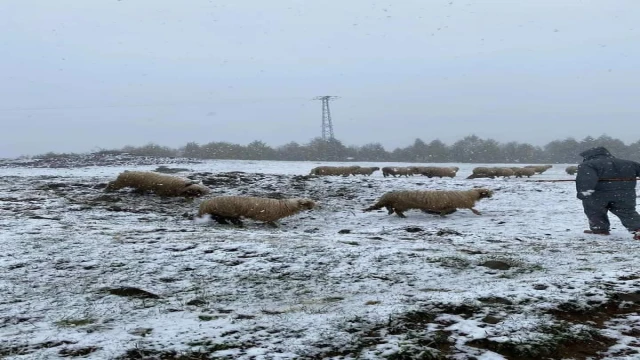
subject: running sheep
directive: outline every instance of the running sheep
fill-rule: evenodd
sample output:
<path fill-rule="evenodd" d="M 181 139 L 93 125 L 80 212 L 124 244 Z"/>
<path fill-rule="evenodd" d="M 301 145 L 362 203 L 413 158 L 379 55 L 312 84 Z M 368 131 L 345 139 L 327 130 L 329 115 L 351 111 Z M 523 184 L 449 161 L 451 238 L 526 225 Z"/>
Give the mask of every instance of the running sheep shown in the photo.
<path fill-rule="evenodd" d="M 575 175 L 577 173 L 578 169 L 578 167 L 576 166 L 568 166 L 565 171 L 566 171 L 567 174 L 571 175 Z"/>
<path fill-rule="evenodd" d="M 495 168 L 483 167 L 477 167 L 472 170 L 472 174 L 466 179 L 483 178 L 494 178 L 497 176 L 497 172 Z"/>
<path fill-rule="evenodd" d="M 492 178 L 499 177 L 508 178 L 515 175 L 515 171 L 511 168 L 499 167 L 478 167 L 473 169 L 472 174 L 466 179 L 485 178 Z"/>
<path fill-rule="evenodd" d="M 362 167 L 352 170 L 351 175 L 361 175 L 370 176 L 376 171 L 381 169 L 378 167 Z"/>
<path fill-rule="evenodd" d="M 493 191 L 485 188 L 477 188 L 464 191 L 446 191 L 442 190 L 430 191 L 412 190 L 414 191 L 394 191 L 385 193 L 375 204 L 363 210 L 366 212 L 386 208 L 389 215 L 396 213 L 400 218 L 405 218 L 404 212 L 411 209 L 418 209 L 431 214 L 436 213 L 443 216 L 454 212 L 458 209 L 468 209 L 477 215 L 482 214 L 474 208 L 476 202 L 481 199 L 493 197 Z"/>
<path fill-rule="evenodd" d="M 536 173 L 541 174 L 545 172 L 547 170 L 553 167 L 552 165 L 527 165 L 529 166 L 525 166 L 525 168 L 533 168 Z"/>
<path fill-rule="evenodd" d="M 258 221 L 262 221 L 273 227 L 277 227 L 276 221 L 282 218 L 294 215 L 304 210 L 309 210 L 315 208 L 316 204 L 313 200 L 304 198 L 277 199 L 245 196 L 220 196 L 203 201 L 199 207 L 198 218 L 208 214 L 212 219 L 221 224 L 228 224 L 228 220 L 235 225 L 243 226 L 241 218 L 248 218 Z"/>
<path fill-rule="evenodd" d="M 384 167 L 381 169 L 384 177 L 386 177 L 390 175 L 394 177 L 395 177 L 397 176 L 395 175 L 408 177 L 409 176 L 413 176 L 413 168 L 411 167 Z"/>
<path fill-rule="evenodd" d="M 417 174 L 429 177 L 429 178 L 436 177 L 442 178 L 443 177 L 447 177 L 454 178 L 456 175 L 459 168 L 455 167 L 423 167 L 417 166 L 412 168 L 413 174 Z"/>
<path fill-rule="evenodd" d="M 496 168 L 494 168 L 496 172 L 496 176 L 506 178 L 508 178 L 515 175 L 515 171 L 510 168 L 498 167 Z"/>
<path fill-rule="evenodd" d="M 177 177 L 150 172 L 138 171 L 124 171 L 117 176 L 116 180 L 112 181 L 107 184 L 106 191 L 113 191 L 128 187 L 133 188 L 139 192 L 151 191 L 159 196 L 166 197 L 176 197 L 180 196 L 189 197 L 198 197 L 210 193 L 210 189 L 203 185 L 190 180 Z"/>
<path fill-rule="evenodd" d="M 310 171 L 310 175 L 327 176 L 347 176 L 351 175 L 355 171 L 361 167 L 359 166 L 350 166 L 346 167 L 346 166 L 341 167 L 335 166 L 322 166 L 314 168 Z"/>
<path fill-rule="evenodd" d="M 515 167 L 511 168 L 514 172 L 516 178 L 521 178 L 525 176 L 529 178 L 534 175 L 535 175 L 535 170 L 532 168 L 528 168 Z"/>

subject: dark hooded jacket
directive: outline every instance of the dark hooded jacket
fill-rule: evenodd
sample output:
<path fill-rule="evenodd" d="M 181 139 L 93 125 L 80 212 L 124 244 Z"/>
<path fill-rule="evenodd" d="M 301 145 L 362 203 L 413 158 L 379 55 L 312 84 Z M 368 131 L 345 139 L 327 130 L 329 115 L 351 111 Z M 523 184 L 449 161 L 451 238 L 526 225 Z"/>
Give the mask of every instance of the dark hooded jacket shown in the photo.
<path fill-rule="evenodd" d="M 585 151 L 579 154 L 585 159 L 578 167 L 576 182 L 577 197 L 582 200 L 595 191 L 599 192 L 620 191 L 635 191 L 636 183 L 636 178 L 640 176 L 640 163 L 616 158 L 604 147 L 597 147 Z M 630 179 L 627 181 L 603 181 L 600 179 Z"/>

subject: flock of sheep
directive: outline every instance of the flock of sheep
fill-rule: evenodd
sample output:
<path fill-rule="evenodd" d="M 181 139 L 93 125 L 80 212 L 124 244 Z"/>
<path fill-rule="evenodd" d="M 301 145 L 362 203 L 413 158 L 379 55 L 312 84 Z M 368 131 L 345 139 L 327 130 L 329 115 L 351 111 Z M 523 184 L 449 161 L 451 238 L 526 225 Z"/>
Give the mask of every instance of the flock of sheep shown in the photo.
<path fill-rule="evenodd" d="M 314 208 L 316 204 L 313 200 L 304 198 L 275 199 L 245 196 L 219 196 L 203 201 L 200 205 L 198 213 L 199 217 L 209 216 L 213 219 L 222 224 L 232 223 L 236 225 L 242 225 L 241 217 L 243 217 L 265 222 L 276 227 L 275 221 L 285 217 L 293 215 L 301 211 Z M 109 192 L 129 187 L 138 192 L 145 192 L 149 191 L 164 197 L 200 197 L 210 193 L 210 189 L 203 185 L 192 181 L 173 176 L 143 171 L 123 171 L 115 180 L 108 183 L 105 190 Z"/>
<path fill-rule="evenodd" d="M 242 217 L 264 222 L 275 227 L 278 220 L 318 206 L 313 200 L 306 198 L 275 199 L 249 196 L 218 196 L 203 201 L 199 206 L 198 217 L 209 217 L 221 224 L 242 225 Z M 373 205 L 363 210 L 370 211 L 385 208 L 390 216 L 394 213 L 404 218 L 404 212 L 411 209 L 417 209 L 426 213 L 444 216 L 461 209 L 470 209 L 474 214 L 481 215 L 474 207 L 478 200 L 492 197 L 493 191 L 482 188 L 476 188 L 464 191 L 423 190 L 403 191 L 391 191 L 386 193 Z M 178 177 L 145 171 L 124 171 L 118 175 L 116 179 L 107 184 L 105 191 L 114 191 L 124 188 L 132 188 L 139 192 L 152 192 L 161 197 L 200 197 L 208 194 L 212 191 L 202 184 Z M 362 175 L 369 176 L 381 169 L 384 177 L 423 175 L 429 177 L 455 177 L 459 167 L 423 167 L 419 166 L 409 167 L 371 167 L 349 166 L 345 167 L 331 166 L 322 166 L 311 169 L 311 175 L 322 176 L 339 176 Z M 544 173 L 552 165 L 518 167 L 510 168 L 499 167 L 495 168 L 481 167 L 474 168 L 470 178 L 521 177 Z M 574 166 L 566 169 L 567 174 L 574 174 L 578 169 Z"/>
<path fill-rule="evenodd" d="M 322 166 L 311 169 L 310 175 L 325 176 L 349 176 L 364 175 L 369 176 L 380 169 L 384 177 L 393 176 L 405 176 L 422 175 L 430 177 L 455 177 L 459 168 L 457 167 L 422 167 L 418 166 L 408 167 L 385 167 L 381 168 L 377 167 L 343 166 Z"/>
<path fill-rule="evenodd" d="M 363 175 L 370 176 L 376 171 L 381 170 L 383 176 L 387 177 L 423 175 L 431 178 L 435 177 L 442 178 L 444 177 L 455 178 L 459 169 L 458 167 L 415 166 L 403 167 L 385 167 L 381 168 L 377 167 L 343 166 L 322 166 L 311 169 L 310 175 L 325 176 L 350 176 Z M 519 178 L 525 177 L 530 177 L 536 174 L 541 174 L 552 167 L 552 165 L 529 165 L 522 167 L 478 167 L 474 168 L 471 175 L 466 179 L 483 178 L 492 178 L 499 177 L 508 178 L 513 176 Z M 570 166 L 565 169 L 568 174 L 573 175 L 577 172 L 577 166 Z"/>

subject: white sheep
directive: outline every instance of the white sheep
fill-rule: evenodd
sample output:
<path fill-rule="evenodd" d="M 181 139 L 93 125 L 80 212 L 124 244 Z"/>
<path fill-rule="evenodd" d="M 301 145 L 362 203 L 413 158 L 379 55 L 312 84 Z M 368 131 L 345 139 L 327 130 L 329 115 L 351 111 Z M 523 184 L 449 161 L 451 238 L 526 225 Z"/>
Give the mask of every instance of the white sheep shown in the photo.
<path fill-rule="evenodd" d="M 310 175 L 327 176 L 348 176 L 361 167 L 359 166 L 344 166 L 340 167 L 336 166 L 322 166 L 314 168 L 310 171 Z"/>
<path fill-rule="evenodd" d="M 381 169 L 378 167 L 361 167 L 351 171 L 351 175 L 361 175 L 370 176 L 376 171 Z"/>
<path fill-rule="evenodd" d="M 529 178 L 530 177 L 534 175 L 535 175 L 535 171 L 533 168 L 515 167 L 510 168 L 512 169 L 514 173 L 516 178 L 521 178 L 525 176 Z"/>
<path fill-rule="evenodd" d="M 396 177 L 396 175 L 401 176 L 413 176 L 413 168 L 411 167 L 384 167 L 381 169 L 384 177 L 386 177 L 390 175 L 394 177 Z"/>
<path fill-rule="evenodd" d="M 578 167 L 576 166 L 568 166 L 565 170 L 567 174 L 571 175 L 575 175 L 577 173 L 578 169 Z"/>
<path fill-rule="evenodd" d="M 413 174 L 419 174 L 430 178 L 435 177 L 440 177 L 438 178 L 447 177 L 454 178 L 456 175 L 459 168 L 455 167 L 434 167 L 432 166 L 428 167 L 416 166 L 412 168 Z"/>
<path fill-rule="evenodd" d="M 305 198 L 276 199 L 247 196 L 220 196 L 206 200 L 200 204 L 198 216 L 201 217 L 207 214 L 213 219 L 221 224 L 227 224 L 229 220 L 236 225 L 242 225 L 241 218 L 248 218 L 259 221 L 263 221 L 272 226 L 277 227 L 275 221 L 298 213 L 304 210 L 314 209 L 317 206 L 313 200 Z"/>
<path fill-rule="evenodd" d="M 529 166 L 525 166 L 525 168 L 533 168 L 536 173 L 541 174 L 545 172 L 547 170 L 553 167 L 552 165 L 527 165 Z"/>
<path fill-rule="evenodd" d="M 140 192 L 151 191 L 157 195 L 165 197 L 185 196 L 186 197 L 198 197 L 210 193 L 210 188 L 190 180 L 167 175 L 160 174 L 152 172 L 136 171 L 124 171 L 117 176 L 116 180 L 112 181 L 107 184 L 106 191 L 113 191 L 128 187 L 133 188 Z"/>
<path fill-rule="evenodd" d="M 449 214 L 460 208 L 471 210 L 475 214 L 480 215 L 480 212 L 474 209 L 475 203 L 480 199 L 492 197 L 493 191 L 482 188 L 478 188 L 464 191 L 443 191 L 439 190 L 433 191 L 412 190 L 406 191 L 394 191 L 385 193 L 373 206 L 364 209 L 364 211 L 370 211 L 380 209 L 385 206 L 390 216 L 395 212 L 398 216 L 404 218 L 404 211 L 411 209 L 419 209 L 429 213 L 437 213 L 443 215 Z"/>
<path fill-rule="evenodd" d="M 496 168 L 484 167 L 477 167 L 472 170 L 472 174 L 466 179 L 483 178 L 495 178 L 497 175 L 498 177 Z"/>

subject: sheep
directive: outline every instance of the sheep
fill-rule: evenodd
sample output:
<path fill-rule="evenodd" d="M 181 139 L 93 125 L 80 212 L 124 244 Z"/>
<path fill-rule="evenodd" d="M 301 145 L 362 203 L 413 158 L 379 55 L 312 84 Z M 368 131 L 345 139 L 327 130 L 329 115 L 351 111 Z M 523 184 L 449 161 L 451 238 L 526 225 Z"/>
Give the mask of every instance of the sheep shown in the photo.
<path fill-rule="evenodd" d="M 576 166 L 568 166 L 565 170 L 567 174 L 571 175 L 575 175 L 577 173 L 578 167 Z"/>
<path fill-rule="evenodd" d="M 525 168 L 533 168 L 536 173 L 541 174 L 545 172 L 547 170 L 553 167 L 552 165 L 527 165 L 529 166 L 525 166 Z"/>
<path fill-rule="evenodd" d="M 492 168 L 495 170 L 496 176 L 502 177 L 504 178 L 508 178 L 515 175 L 515 171 L 510 168 L 496 167 L 498 168 Z"/>
<path fill-rule="evenodd" d="M 396 175 L 401 176 L 403 175 L 407 177 L 411 175 L 412 177 L 413 175 L 413 168 L 409 167 L 384 167 L 381 169 L 384 177 L 386 177 L 390 175 L 394 177 L 396 177 Z"/>
<path fill-rule="evenodd" d="M 535 175 L 535 170 L 532 168 L 526 168 L 515 167 L 511 168 L 514 172 L 516 178 L 521 178 L 525 176 L 529 178 L 534 175 Z"/>
<path fill-rule="evenodd" d="M 430 172 L 431 167 L 417 166 L 416 166 L 409 167 L 409 168 L 413 175 L 422 175 L 426 176 L 426 174 Z"/>
<path fill-rule="evenodd" d="M 456 175 L 457 167 L 412 167 L 413 174 L 419 174 L 430 178 L 435 177 L 440 177 L 438 178 L 447 177 L 454 178 Z"/>
<path fill-rule="evenodd" d="M 472 170 L 472 175 L 471 175 L 466 179 L 483 178 L 492 178 L 492 179 L 499 175 L 497 175 L 497 173 L 496 168 L 482 167 L 477 167 Z"/>
<path fill-rule="evenodd" d="M 152 172 L 136 171 L 124 171 L 117 176 L 116 180 L 109 182 L 105 190 L 109 192 L 128 187 L 133 188 L 139 192 L 151 191 L 160 196 L 165 197 L 174 197 L 178 196 L 193 197 L 198 197 L 210 193 L 210 189 L 205 186 L 190 180 L 167 175 L 160 174 Z"/>
<path fill-rule="evenodd" d="M 361 175 L 370 176 L 376 171 L 381 169 L 378 167 L 361 167 L 357 169 L 355 169 L 350 173 L 353 175 Z"/>
<path fill-rule="evenodd" d="M 475 203 L 480 199 L 493 197 L 493 191 L 485 188 L 477 188 L 464 191 L 444 191 L 440 190 L 432 191 L 423 191 L 419 190 L 407 191 L 393 191 L 385 193 L 375 204 L 365 209 L 365 212 L 381 209 L 383 206 L 387 209 L 389 216 L 395 212 L 400 218 L 405 218 L 404 211 L 411 209 L 419 209 L 429 213 L 438 213 L 443 216 L 452 213 L 459 208 L 469 209 L 476 215 L 482 214 L 474 208 Z"/>
<path fill-rule="evenodd" d="M 336 167 L 338 166 L 322 166 L 311 169 L 310 175 L 333 176 L 348 176 L 352 174 L 356 170 L 360 168 L 360 166 Z"/>
<path fill-rule="evenodd" d="M 316 204 L 313 200 L 304 198 L 277 199 L 246 196 L 219 196 L 204 201 L 200 205 L 198 213 L 198 218 L 208 214 L 217 222 L 221 224 L 227 224 L 229 220 L 235 225 L 243 226 L 241 219 L 242 217 L 264 222 L 273 227 L 277 227 L 276 220 L 293 215 L 304 210 L 309 210 L 315 208 Z"/>

